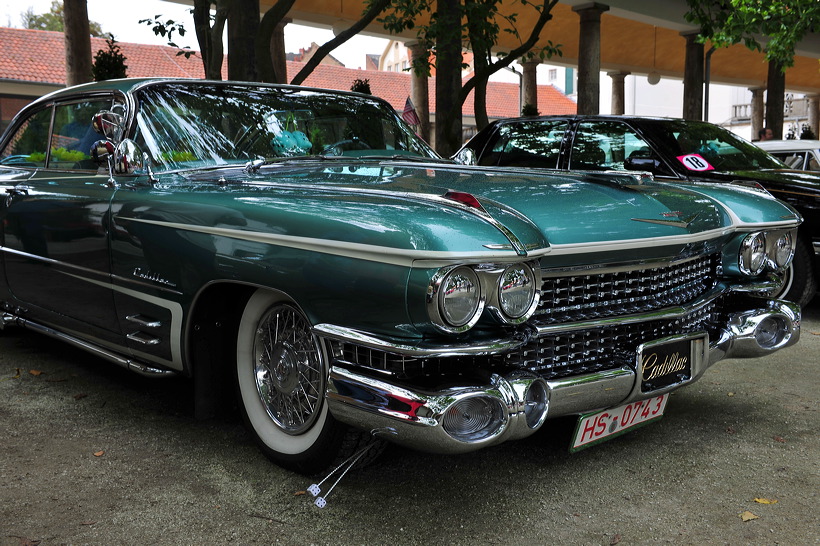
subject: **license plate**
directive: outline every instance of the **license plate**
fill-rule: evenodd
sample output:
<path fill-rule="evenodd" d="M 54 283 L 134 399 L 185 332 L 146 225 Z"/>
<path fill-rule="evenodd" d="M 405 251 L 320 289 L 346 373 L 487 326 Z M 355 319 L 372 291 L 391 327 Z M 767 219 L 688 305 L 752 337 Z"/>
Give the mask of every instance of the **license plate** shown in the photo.
<path fill-rule="evenodd" d="M 624 433 L 632 429 L 658 419 L 662 416 L 668 399 L 669 394 L 667 393 L 649 399 L 638 401 L 615 408 L 589 414 L 582 415 L 579 419 L 570 449 L 571 452 L 575 452 Z"/>

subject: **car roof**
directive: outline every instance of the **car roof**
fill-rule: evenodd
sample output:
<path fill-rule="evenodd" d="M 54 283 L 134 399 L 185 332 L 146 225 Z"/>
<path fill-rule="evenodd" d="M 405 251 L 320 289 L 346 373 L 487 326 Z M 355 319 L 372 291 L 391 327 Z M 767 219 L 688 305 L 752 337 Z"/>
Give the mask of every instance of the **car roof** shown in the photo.
<path fill-rule="evenodd" d="M 772 140 L 757 142 L 753 143 L 765 150 L 770 151 L 802 151 L 820 149 L 820 140 Z"/>
<path fill-rule="evenodd" d="M 109 92 L 118 92 L 127 93 L 145 85 L 158 84 L 173 84 L 186 83 L 192 85 L 248 86 L 298 90 L 303 91 L 314 91 L 355 96 L 364 96 L 352 91 L 340 91 L 294 85 L 257 82 L 248 82 L 228 80 L 208 80 L 189 78 L 148 77 L 140 78 L 127 78 L 108 80 L 97 82 L 91 82 L 57 90 L 37 99 L 34 103 L 47 103 L 80 93 Z M 377 97 L 368 95 L 368 98 L 382 100 Z"/>

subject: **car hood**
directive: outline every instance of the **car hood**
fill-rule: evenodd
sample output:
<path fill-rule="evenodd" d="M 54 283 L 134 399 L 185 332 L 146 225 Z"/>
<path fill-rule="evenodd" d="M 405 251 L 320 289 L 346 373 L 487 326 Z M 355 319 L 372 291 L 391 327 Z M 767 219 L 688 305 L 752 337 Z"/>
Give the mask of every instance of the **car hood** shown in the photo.
<path fill-rule="evenodd" d="M 652 246 L 647 239 L 676 246 L 709 239 L 752 224 L 795 225 L 800 219 L 792 209 L 763 193 L 740 188 L 690 188 L 658 183 L 629 174 L 550 174 L 529 170 L 509 170 L 439 164 L 359 161 L 346 163 L 296 162 L 266 167 L 252 173 L 225 170 L 184 174 L 184 181 L 201 193 L 201 184 L 219 180 L 222 204 L 229 198 L 283 208 L 282 196 L 303 201 L 299 207 L 310 207 L 312 218 L 324 215 L 338 222 L 332 227 L 333 237 L 350 238 L 345 224 L 367 225 L 368 241 L 374 241 L 374 232 L 381 232 L 380 241 L 392 240 L 390 245 L 441 250 L 457 248 L 463 251 L 491 248 L 524 251 L 535 255 L 546 250 L 594 252 L 598 247 L 611 250 Z M 478 201 L 469 206 L 470 196 Z"/>
<path fill-rule="evenodd" d="M 758 182 L 765 187 L 770 185 L 787 186 L 796 190 L 820 196 L 820 175 L 808 171 L 785 169 L 762 169 L 758 170 L 714 171 L 708 173 L 708 177 L 725 181 L 733 181 L 738 180 Z"/>

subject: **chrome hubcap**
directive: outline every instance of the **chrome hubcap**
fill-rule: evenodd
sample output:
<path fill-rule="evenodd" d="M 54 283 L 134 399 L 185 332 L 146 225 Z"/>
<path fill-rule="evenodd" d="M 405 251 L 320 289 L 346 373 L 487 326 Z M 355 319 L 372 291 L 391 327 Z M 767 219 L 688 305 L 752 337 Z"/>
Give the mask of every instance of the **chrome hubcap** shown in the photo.
<path fill-rule="evenodd" d="M 320 350 L 307 322 L 294 308 L 283 304 L 270 308 L 259 322 L 254 341 L 254 369 L 255 381 L 260 400 L 271 419 L 286 433 L 296 435 L 304 432 L 313 424 L 320 411 L 324 382 Z"/>

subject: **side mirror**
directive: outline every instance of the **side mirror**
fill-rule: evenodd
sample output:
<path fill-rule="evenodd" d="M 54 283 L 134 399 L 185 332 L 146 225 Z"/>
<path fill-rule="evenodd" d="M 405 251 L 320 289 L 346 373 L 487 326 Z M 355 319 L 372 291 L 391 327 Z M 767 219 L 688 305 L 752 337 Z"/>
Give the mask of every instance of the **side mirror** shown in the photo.
<path fill-rule="evenodd" d="M 98 165 L 102 165 L 107 162 L 109 158 L 115 153 L 115 147 L 113 143 L 107 140 L 98 140 L 93 145 L 90 151 L 92 158 Z"/>
<path fill-rule="evenodd" d="M 124 117 L 117 113 L 105 110 L 99 112 L 92 117 L 92 126 L 97 133 L 112 141 L 117 142 L 121 139 L 124 129 Z"/>
<path fill-rule="evenodd" d="M 464 165 L 477 165 L 478 161 L 475 151 L 469 148 L 461 148 L 452 158 L 456 163 Z"/>
<path fill-rule="evenodd" d="M 114 173 L 118 175 L 133 175 L 144 169 L 144 157 L 140 148 L 133 140 L 127 139 L 116 146 L 114 154 Z"/>

